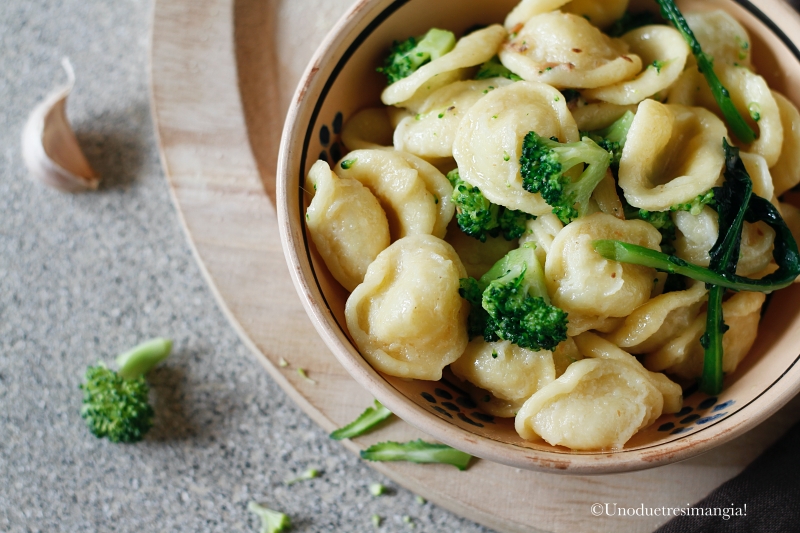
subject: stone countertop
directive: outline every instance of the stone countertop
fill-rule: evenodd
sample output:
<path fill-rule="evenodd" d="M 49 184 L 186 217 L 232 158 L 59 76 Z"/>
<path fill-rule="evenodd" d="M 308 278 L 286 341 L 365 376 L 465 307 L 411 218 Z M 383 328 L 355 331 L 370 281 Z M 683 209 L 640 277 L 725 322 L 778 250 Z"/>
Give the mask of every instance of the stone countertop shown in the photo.
<path fill-rule="evenodd" d="M 250 499 L 290 514 L 296 532 L 374 532 L 371 515 L 384 518 L 379 531 L 410 531 L 402 517 L 410 515 L 419 532 L 487 533 L 486 529 L 429 503 L 419 504 L 413 494 L 374 471 L 317 427 L 267 375 L 227 322 L 204 281 L 181 228 L 160 166 L 150 111 L 147 68 L 153 0 L 5 0 L 0 3 L 0 351 L 0 531 L 255 532 L 259 521 L 245 509 Z M 172 356 L 149 375 L 156 409 L 156 424 L 143 442 L 134 445 L 114 444 L 90 435 L 79 415 L 81 392 L 77 389 L 87 365 L 112 360 L 117 353 L 153 336 L 170 336 L 175 342 Z M 59 62 L 69 56 L 78 79 L 67 110 L 89 161 L 104 178 L 99 192 L 74 195 L 60 193 L 29 181 L 20 154 L 20 134 L 28 113 L 49 91 L 66 80 Z M 288 486 L 283 482 L 310 467 L 321 469 L 320 478 Z M 369 483 L 385 483 L 390 493 L 376 498 L 368 491 Z"/>

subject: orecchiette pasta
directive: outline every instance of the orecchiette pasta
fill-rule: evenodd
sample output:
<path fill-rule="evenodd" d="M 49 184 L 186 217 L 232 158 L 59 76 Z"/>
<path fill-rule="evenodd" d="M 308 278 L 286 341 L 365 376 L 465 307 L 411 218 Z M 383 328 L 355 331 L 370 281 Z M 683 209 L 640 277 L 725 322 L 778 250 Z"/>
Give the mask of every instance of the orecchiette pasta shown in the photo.
<path fill-rule="evenodd" d="M 563 96 L 553 87 L 541 83 L 520 81 L 491 91 L 470 108 L 459 126 L 453 146 L 453 152 L 462 179 L 471 185 L 479 188 L 485 197 L 494 203 L 535 215 L 541 215 L 551 212 L 552 208 L 537 194 L 533 194 L 523 189 L 519 162 L 523 138 L 530 131 L 535 131 L 542 137 L 556 137 L 565 142 L 573 142 L 579 140 L 577 128 L 567 108 Z"/>
<path fill-rule="evenodd" d="M 535 440 L 540 437 L 552 445 L 561 445 L 576 450 L 619 449 L 640 429 L 649 425 L 662 414 L 664 400 L 663 395 L 653 384 L 649 377 L 625 363 L 611 359 L 584 359 L 571 364 L 564 374 L 553 382 L 541 389 L 525 402 L 515 417 L 515 428 L 521 437 L 528 440 Z"/>
<path fill-rule="evenodd" d="M 586 90 L 582 93 L 585 98 L 604 101 L 619 105 L 635 104 L 664 90 L 671 86 L 683 72 L 690 51 L 682 37 L 675 29 L 665 26 L 653 25 L 636 29 L 622 36 L 621 39 L 628 44 L 630 51 L 640 57 L 645 69 L 633 79 L 620 81 L 611 85 Z"/>
<path fill-rule="evenodd" d="M 525 80 L 543 82 L 557 88 L 593 88 L 607 86 L 635 76 L 641 69 L 642 61 L 637 55 L 629 53 L 628 46 L 624 41 L 608 37 L 581 16 L 556 11 L 534 16 L 511 38 L 504 43 L 499 53 L 502 63 Z"/>
<path fill-rule="evenodd" d="M 450 367 L 454 374 L 463 381 L 467 381 L 491 393 L 494 397 L 512 402 L 528 399 L 538 390 L 555 380 L 556 372 L 552 353 L 546 350 L 536 351 L 520 347 L 507 341 L 487 342 L 482 338 L 476 338 L 471 341 L 462 355 Z"/>
<path fill-rule="evenodd" d="M 381 95 L 381 99 L 385 105 L 399 105 L 417 111 L 417 107 L 433 91 L 447 84 L 460 79 L 463 69 L 482 64 L 496 55 L 498 48 L 508 34 L 501 25 L 493 25 L 474 32 L 460 39 L 453 50 L 423 66 L 406 78 L 400 80 L 387 87 Z"/>
<path fill-rule="evenodd" d="M 564 225 L 553 213 L 548 213 L 530 220 L 526 224 L 526 234 L 520 238 L 519 244 L 532 243 L 535 245 L 534 251 L 538 260 L 540 265 L 544 265 L 546 261 L 546 256 L 550 249 L 556 235 L 563 229 Z"/>
<path fill-rule="evenodd" d="M 729 327 L 723 335 L 723 372 L 728 373 L 733 372 L 750 349 L 756 338 L 761 309 L 766 297 L 763 293 L 741 292 L 735 294 L 723 303 L 724 320 Z M 659 349 L 647 355 L 644 360 L 644 366 L 653 371 L 662 371 L 686 380 L 694 379 L 702 374 L 704 351 L 699 339 L 705 331 L 706 321 L 706 312 L 697 316 L 683 333 Z"/>
<path fill-rule="evenodd" d="M 352 178 L 364 184 L 379 200 L 389 221 L 390 232 L 393 240 L 414 234 L 432 234 L 442 238 L 453 212 L 449 199 L 452 189 L 444 176 L 433 167 L 418 158 L 411 160 L 412 156 L 391 150 L 373 149 L 351 151 L 336 167 L 337 173 L 343 178 Z M 446 201 L 450 208 L 449 219 L 442 210 Z M 436 182 L 434 187 L 430 185 L 432 181 Z"/>
<path fill-rule="evenodd" d="M 572 0 L 564 6 L 564 11 L 578 15 L 587 19 L 593 25 L 599 28 L 604 29 L 610 26 L 624 15 L 629 3 L 629 0 L 605 0 L 601 2 L 594 0 Z"/>
<path fill-rule="evenodd" d="M 388 222 L 385 213 L 372 193 L 358 181 L 338 178 L 324 161 L 317 161 L 310 170 L 308 176 L 314 190 L 313 199 L 307 211 L 307 226 L 316 247 L 334 278 L 350 292 L 362 281 L 370 264 L 390 243 Z"/>
<path fill-rule="evenodd" d="M 558 9 L 571 1 L 569 0 L 522 0 L 507 16 L 504 23 L 506 28 L 509 32 L 517 31 L 519 27 L 533 17 L 545 13 Z"/>
<path fill-rule="evenodd" d="M 345 313 L 348 329 L 361 353 L 373 367 L 380 371 L 397 377 L 440 380 L 443 368 L 457 359 L 464 351 L 468 343 L 466 325 L 468 305 L 459 295 L 459 279 L 466 277 L 466 272 L 458 256 L 449 244 L 431 235 L 413 235 L 399 240 L 382 252 L 369 267 L 363 283 L 352 292 L 346 303 Z"/>
<path fill-rule="evenodd" d="M 684 15 L 686 20 L 701 45 L 704 52 L 714 58 L 714 65 L 723 64 L 737 65 L 749 68 L 751 64 L 750 59 L 751 55 L 750 38 L 744 27 L 729 14 L 720 10 L 715 10 L 704 12 L 689 12 Z"/>
<path fill-rule="evenodd" d="M 781 154 L 772 169 L 772 175 L 775 195 L 780 195 L 800 183 L 800 113 L 795 105 L 782 95 L 773 91 L 772 94 L 778 108 L 784 136 Z"/>
<path fill-rule="evenodd" d="M 445 86 L 432 93 L 421 105 L 417 114 L 403 119 L 394 130 L 394 145 L 397 150 L 405 151 L 424 158 L 439 158 L 452 156 L 452 148 L 457 129 L 466 111 L 488 92 L 513 82 L 504 78 L 494 78 L 486 80 L 471 80 L 456 82 Z"/>
<path fill-rule="evenodd" d="M 697 315 L 702 304 L 706 299 L 707 291 L 704 284 L 696 283 L 687 290 L 671 292 L 654 297 L 636 309 L 626 317 L 622 325 L 606 337 L 610 341 L 619 347 L 626 348 L 628 352 L 638 354 L 651 352 L 657 349 L 687 327 Z"/>
<path fill-rule="evenodd" d="M 586 217 L 580 218 L 567 225 L 555 237 L 545 263 L 545 274 L 549 292 L 554 304 L 567 312 L 605 317 L 625 317 L 650 297 L 655 271 L 650 268 L 607 260 L 595 253 L 592 242 L 598 239 L 616 239 L 658 250 L 661 234 L 651 225 L 639 220 L 624 221 L 603 213 L 596 213 Z"/>
<path fill-rule="evenodd" d="M 386 108 L 368 108 L 358 112 L 345 123 L 342 132 L 342 141 L 349 150 L 365 149 L 392 146 L 393 125 Z"/>
<path fill-rule="evenodd" d="M 460 257 L 469 276 L 478 279 L 484 274 L 498 261 L 509 252 L 518 247 L 518 242 L 514 240 L 510 241 L 501 236 L 495 237 L 488 236 L 484 243 L 459 230 L 456 224 L 451 224 L 445 239 L 455 250 Z"/>
<path fill-rule="evenodd" d="M 714 187 L 720 179 L 724 163 L 722 140 L 728 134 L 724 123 L 712 113 L 701 108 L 661 104 L 653 100 L 645 100 L 640 104 L 628 134 L 628 138 L 619 164 L 619 183 L 627 200 L 632 206 L 653 211 L 664 211 L 677 204 L 690 201 Z"/>

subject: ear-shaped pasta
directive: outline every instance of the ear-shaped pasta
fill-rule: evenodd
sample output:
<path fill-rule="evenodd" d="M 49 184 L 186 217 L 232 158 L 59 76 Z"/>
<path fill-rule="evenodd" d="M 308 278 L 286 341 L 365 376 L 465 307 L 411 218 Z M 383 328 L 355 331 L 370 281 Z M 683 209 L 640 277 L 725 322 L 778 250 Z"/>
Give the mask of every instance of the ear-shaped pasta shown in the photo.
<path fill-rule="evenodd" d="M 444 236 L 447 226 L 455 208 L 450 200 L 453 191 L 447 179 L 431 165 L 413 156 L 392 150 L 376 149 L 366 149 L 350 152 L 335 168 L 340 177 L 356 179 L 364 185 L 377 197 L 387 215 L 391 235 L 393 240 L 414 234 L 432 234 L 440 238 Z"/>
<path fill-rule="evenodd" d="M 702 304 L 707 298 L 707 291 L 703 283 L 695 283 L 692 287 L 686 290 L 666 293 L 651 299 L 633 311 L 625 320 L 621 327 L 605 337 L 610 342 L 635 354 L 651 352 L 657 349 L 687 327 L 697 315 Z"/>
<path fill-rule="evenodd" d="M 468 342 L 466 324 L 469 307 L 459 294 L 459 279 L 467 276 L 460 260 L 450 245 L 438 238 L 428 235 L 412 235 L 395 242 L 380 254 L 369 267 L 363 283 L 352 292 L 346 303 L 345 312 L 348 329 L 362 356 L 377 370 L 396 377 L 430 380 L 440 380 L 443 368 L 457 359 L 463 352 Z"/>
<path fill-rule="evenodd" d="M 579 140 L 578 130 L 561 94 L 547 84 L 520 81 L 491 91 L 471 107 L 460 123 L 453 146 L 453 152 L 462 179 L 471 185 L 479 188 L 486 198 L 496 204 L 535 215 L 550 213 L 552 209 L 539 194 L 533 194 L 523 189 L 519 161 L 524 137 L 531 130 L 545 138 L 556 137 L 563 142 L 575 142 Z"/>
<path fill-rule="evenodd" d="M 769 167 L 775 165 L 782 153 L 783 133 L 783 123 L 777 103 L 764 78 L 743 67 L 732 65 L 715 63 L 714 70 L 724 87 L 729 91 L 732 102 L 745 119 L 758 134 L 757 140 L 747 146 L 743 146 L 742 150 L 763 156 Z M 717 115 L 723 116 L 706 81 L 695 67 L 686 69 L 670 91 L 668 99 L 669 104 L 698 105 L 714 111 Z"/>
<path fill-rule="evenodd" d="M 752 181 L 753 193 L 763 198 L 771 200 L 775 196 L 774 185 L 772 175 L 765 159 L 761 155 L 744 152 L 740 152 L 740 157 Z"/>
<path fill-rule="evenodd" d="M 628 6 L 629 0 L 605 0 L 601 2 L 596 0 L 573 0 L 564 6 L 563 11 L 575 14 L 585 18 L 593 25 L 599 28 L 604 29 L 610 26 L 623 16 Z"/>
<path fill-rule="evenodd" d="M 567 368 L 573 363 L 584 358 L 574 341 L 570 336 L 567 339 L 559 344 L 553 352 L 553 357 L 555 368 L 557 378 L 564 374 Z"/>
<path fill-rule="evenodd" d="M 647 377 L 663 396 L 663 413 L 677 413 L 682 407 L 682 388 L 677 384 L 673 382 L 663 374 L 649 371 L 634 357 L 611 342 L 591 332 L 586 332 L 574 338 L 576 344 L 582 354 L 588 357 L 603 359 L 612 359 L 627 364 Z"/>
<path fill-rule="evenodd" d="M 310 169 L 308 177 L 315 191 L 306 216 L 308 230 L 315 245 L 332 275 L 342 286 L 351 291 L 362 282 L 370 263 L 390 244 L 388 220 L 378 201 L 369 190 L 356 180 L 338 178 L 324 161 L 317 161 Z"/>
<path fill-rule="evenodd" d="M 568 319 L 567 336 L 576 336 L 588 331 L 593 330 L 604 332 L 610 332 L 619 328 L 624 319 L 621 317 L 608 317 L 592 315 L 588 315 L 576 312 L 570 312 Z"/>
<path fill-rule="evenodd" d="M 549 293 L 554 305 L 568 312 L 605 317 L 621 317 L 629 315 L 634 309 L 649 299 L 653 284 L 655 269 L 607 260 L 594 251 L 593 241 L 600 239 L 616 239 L 660 251 L 661 234 L 651 225 L 641 220 L 624 221 L 601 212 L 577 219 L 563 228 L 555 238 L 545 263 L 545 276 Z"/>
<path fill-rule="evenodd" d="M 673 213 L 673 220 L 678 230 L 676 238 L 673 242 L 678 257 L 701 266 L 708 266 L 710 261 L 709 252 L 717 239 L 719 231 L 717 213 L 707 206 L 697 215 L 682 211 Z M 744 222 L 743 226 L 740 253 L 736 271 L 737 275 L 746 276 L 753 275 L 765 269 L 772 260 L 771 251 L 774 243 L 775 231 L 762 221 L 754 223 Z"/>
<path fill-rule="evenodd" d="M 722 306 L 724 321 L 730 327 L 723 335 L 723 372 L 728 373 L 733 372 L 749 351 L 756 338 L 761 308 L 766 298 L 765 293 L 747 292 L 738 292 L 725 301 Z M 702 375 L 704 352 L 700 339 L 706 327 L 706 312 L 697 316 L 690 326 L 679 336 L 658 350 L 644 357 L 644 366 L 651 370 L 660 371 L 688 380 Z"/>
<path fill-rule="evenodd" d="M 397 81 L 386 88 L 381 95 L 381 99 L 385 105 L 399 105 L 417 111 L 417 106 L 434 90 L 460 79 L 463 69 L 479 65 L 487 61 L 496 55 L 497 51 L 507 34 L 502 26 L 495 24 L 462 37 L 456 44 L 453 50 L 422 66 L 409 76 Z"/>
<path fill-rule="evenodd" d="M 607 127 L 620 118 L 628 111 L 636 112 L 638 106 L 634 105 L 621 106 L 605 102 L 596 102 L 572 109 L 572 114 L 577 126 L 580 131 L 590 131 L 602 129 Z"/>
<path fill-rule="evenodd" d="M 536 218 L 526 221 L 526 234 L 520 238 L 519 244 L 533 243 L 535 245 L 534 252 L 540 265 L 544 265 L 546 261 L 546 256 L 550 249 L 555 236 L 563 229 L 564 225 L 557 216 L 551 213 L 547 213 Z"/>
<path fill-rule="evenodd" d="M 593 88 L 607 86 L 635 76 L 641 69 L 643 63 L 637 55 L 629 53 L 627 44 L 623 41 L 608 37 L 581 16 L 556 11 L 535 16 L 527 21 L 517 34 L 504 43 L 499 53 L 501 63 L 526 80 L 543 82 L 558 88 Z"/>
<path fill-rule="evenodd" d="M 541 388 L 555 380 L 555 369 L 552 352 L 545 350 L 535 351 L 517 346 L 508 341 L 486 342 L 481 336 L 470 341 L 462 355 L 449 367 L 458 378 L 490 392 L 496 398 L 513 402 L 526 400 Z"/>
<path fill-rule="evenodd" d="M 773 91 L 772 95 L 776 102 L 779 112 L 784 135 L 781 154 L 772 169 L 772 175 L 774 187 L 774 194 L 778 196 L 800 183 L 800 113 L 794 104 L 781 94 Z"/>
<path fill-rule="evenodd" d="M 685 12 L 685 19 L 700 43 L 704 53 L 713 57 L 714 65 L 726 64 L 743 66 L 749 68 L 751 64 L 750 38 L 745 28 L 727 12 L 720 10 L 703 12 Z"/>
<path fill-rule="evenodd" d="M 537 392 L 522 406 L 515 419 L 515 429 L 523 439 L 534 440 L 540 437 L 552 445 L 561 445 L 576 450 L 620 449 L 637 431 L 649 425 L 659 417 L 663 408 L 663 396 L 647 376 L 625 363 L 611 359 L 583 359 L 569 366 L 563 375 Z"/>
<path fill-rule="evenodd" d="M 495 78 L 491 79 L 459 81 L 443 87 L 431 93 L 421 105 L 417 114 L 402 119 L 393 134 L 395 148 L 427 159 L 432 158 L 451 157 L 453 143 L 458 126 L 469 108 L 488 92 L 513 82 L 504 78 Z"/>
<path fill-rule="evenodd" d="M 509 33 L 518 30 L 517 26 L 521 25 L 528 21 L 532 17 L 558 9 L 569 2 L 571 0 L 523 0 L 507 15 L 504 24 Z"/>
<path fill-rule="evenodd" d="M 482 411 L 499 418 L 513 418 L 528 398 L 513 401 L 501 399 L 496 397 L 486 390 L 476 386 L 467 381 L 460 381 L 459 386 L 468 393 Z"/>
<path fill-rule="evenodd" d="M 619 196 L 613 175 L 610 169 L 608 169 L 604 178 L 597 186 L 592 194 L 591 198 L 597 205 L 598 209 L 602 212 L 623 220 L 625 220 L 624 207 Z"/>
<path fill-rule="evenodd" d="M 393 125 L 385 107 L 383 108 L 369 108 L 361 110 L 354 115 L 343 125 L 341 140 L 348 150 L 354 150 L 392 146 Z"/>
<path fill-rule="evenodd" d="M 509 252 L 518 247 L 518 240 L 507 241 L 503 236 L 494 237 L 487 236 L 485 243 L 468 235 L 461 231 L 456 222 L 451 222 L 448 228 L 445 240 L 452 245 L 462 262 L 469 276 L 478 279 L 489 270 L 492 266 Z"/>
<path fill-rule="evenodd" d="M 666 211 L 673 205 L 690 201 L 714 187 L 720 178 L 724 163 L 722 140 L 728 135 L 724 123 L 712 113 L 704 109 L 662 104 L 652 100 L 641 102 L 630 128 L 619 166 L 619 183 L 629 204 L 635 207 L 652 211 Z"/>
<path fill-rule="evenodd" d="M 676 81 L 683 71 L 690 51 L 688 46 L 678 31 L 669 26 L 652 25 L 636 29 L 625 34 L 620 38 L 628 45 L 631 52 L 639 56 L 645 68 L 634 79 L 621 81 L 608 86 L 583 91 L 582 95 L 587 99 L 604 101 L 619 105 L 635 104 L 668 88 Z"/>

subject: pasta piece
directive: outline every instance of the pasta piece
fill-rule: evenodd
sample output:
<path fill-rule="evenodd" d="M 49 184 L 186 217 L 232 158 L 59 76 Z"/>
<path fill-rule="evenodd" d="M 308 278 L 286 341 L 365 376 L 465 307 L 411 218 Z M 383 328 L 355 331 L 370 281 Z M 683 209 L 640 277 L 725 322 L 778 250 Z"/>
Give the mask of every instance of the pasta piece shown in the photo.
<path fill-rule="evenodd" d="M 449 367 L 461 381 L 467 381 L 491 393 L 494 397 L 512 402 L 526 400 L 543 387 L 556 379 L 555 368 L 552 352 L 545 350 L 535 351 L 517 346 L 508 341 L 486 342 L 481 336 L 470 341 L 464 353 Z"/>
<path fill-rule="evenodd" d="M 673 205 L 690 201 L 709 190 L 720 180 L 724 162 L 722 140 L 728 134 L 724 123 L 712 113 L 704 109 L 662 104 L 652 100 L 645 100 L 640 104 L 630 128 L 619 166 L 619 184 L 629 205 L 652 211 L 666 211 Z"/>
<path fill-rule="evenodd" d="M 660 25 L 652 25 L 633 30 L 622 36 L 621 40 L 628 44 L 630 51 L 640 57 L 645 68 L 634 79 L 621 81 L 607 86 L 583 91 L 582 95 L 587 99 L 604 101 L 619 105 L 629 105 L 638 103 L 669 88 L 683 72 L 690 50 L 680 33 L 671 27 Z"/>
<path fill-rule="evenodd" d="M 556 378 L 560 377 L 572 363 L 573 363 L 584 358 L 577 346 L 572 338 L 568 337 L 567 339 L 559 344 L 553 352 L 553 358 L 555 369 L 555 374 Z"/>
<path fill-rule="evenodd" d="M 629 4 L 629 0 L 605 0 L 601 2 L 596 0 L 573 0 L 564 6 L 563 11 L 575 14 L 585 18 L 593 25 L 601 29 L 605 29 L 609 27 L 623 16 Z"/>
<path fill-rule="evenodd" d="M 592 131 L 602 129 L 607 127 L 620 118 L 628 111 L 636 113 L 637 105 L 620 106 L 605 102 L 597 102 L 574 108 L 572 112 L 574 118 L 577 126 L 580 131 Z"/>
<path fill-rule="evenodd" d="M 784 96 L 773 91 L 772 95 L 776 102 L 779 112 L 784 136 L 781 154 L 772 169 L 772 175 L 774 187 L 774 195 L 779 196 L 800 183 L 800 113 L 795 105 Z"/>
<path fill-rule="evenodd" d="M 447 228 L 455 213 L 455 205 L 452 201 L 453 187 L 445 175 L 430 163 L 414 155 L 404 152 L 396 152 L 414 169 L 425 184 L 427 190 L 432 194 L 437 213 L 436 221 L 433 228 L 432 235 L 443 239 L 446 233 Z"/>
<path fill-rule="evenodd" d="M 782 152 L 783 135 L 783 126 L 781 114 L 777 103 L 764 78 L 743 67 L 732 65 L 715 63 L 714 70 L 723 85 L 729 92 L 734 105 L 753 129 L 759 133 L 757 139 L 749 145 L 742 147 L 743 151 L 754 153 L 763 156 L 770 168 L 776 164 Z M 695 105 L 710 109 L 721 118 L 722 114 L 703 75 L 699 73 L 696 67 L 686 69 L 681 77 L 671 90 L 668 99 L 669 104 Z"/>
<path fill-rule="evenodd" d="M 468 393 L 482 411 L 499 418 L 511 418 L 515 417 L 517 413 L 527 399 L 528 398 L 511 401 L 498 398 L 494 396 L 488 391 L 480 388 L 467 381 L 459 381 L 460 387 Z"/>
<path fill-rule="evenodd" d="M 396 240 L 412 234 L 433 234 L 438 237 L 443 237 L 450 219 L 445 220 L 444 208 L 455 210 L 449 198 L 452 194 L 452 186 L 449 190 L 449 194 L 444 190 L 445 182 L 449 186 L 446 178 L 433 167 L 418 158 L 392 150 L 374 149 L 365 149 L 351 152 L 336 166 L 337 172 L 342 178 L 352 178 L 362 183 L 377 197 L 387 215 L 392 240 Z M 436 180 L 435 172 L 441 177 L 438 187 L 430 187 L 429 181 Z"/>
<path fill-rule="evenodd" d="M 625 320 L 621 327 L 605 337 L 609 341 L 633 354 L 652 352 L 660 347 L 686 328 L 698 314 L 701 306 L 707 300 L 707 291 L 704 283 L 695 283 L 692 287 L 686 290 L 666 293 L 651 299 L 633 311 Z"/>
<path fill-rule="evenodd" d="M 594 330 L 604 332 L 610 332 L 616 330 L 622 323 L 625 318 L 619 317 L 605 317 L 593 315 L 587 315 L 575 312 L 570 312 L 568 318 L 569 320 L 567 330 L 567 335 L 573 337 L 590 330 Z"/>
<path fill-rule="evenodd" d="M 772 175 L 765 159 L 760 155 L 744 152 L 740 152 L 740 157 L 752 181 L 753 193 L 765 199 L 772 199 L 775 195 Z"/>
<path fill-rule="evenodd" d="M 454 361 L 462 354 L 468 343 L 466 323 L 469 307 L 459 294 L 459 279 L 466 277 L 466 271 L 451 245 L 431 235 L 413 235 L 399 240 L 382 252 L 369 267 L 363 283 L 354 290 L 346 302 L 345 313 L 348 329 L 362 356 L 377 370 L 393 376 L 429 380 L 437 380 L 441 378 L 443 368 Z"/>
<path fill-rule="evenodd" d="M 604 317 L 623 317 L 629 315 L 634 309 L 648 300 L 652 289 L 655 269 L 631 264 L 625 264 L 605 259 L 594 251 L 593 242 L 598 239 L 616 239 L 658 250 L 662 235 L 649 223 L 638 220 L 623 221 L 601 212 L 577 219 L 563 228 L 555 238 L 545 263 L 545 278 L 553 304 L 567 312 Z"/>
<path fill-rule="evenodd" d="M 538 15 L 529 19 L 516 35 L 504 43 L 499 53 L 502 64 L 526 80 L 543 82 L 557 88 L 574 88 L 583 89 L 607 86 L 635 76 L 642 69 L 642 61 L 637 55 L 629 53 L 628 46 L 624 41 L 608 37 L 581 16 L 556 11 Z"/>
<path fill-rule="evenodd" d="M 546 261 L 546 256 L 551 248 L 554 238 L 564 227 L 564 225 L 557 216 L 551 213 L 547 213 L 536 218 L 526 221 L 526 234 L 520 238 L 519 244 L 532 243 L 535 245 L 534 252 L 540 265 L 544 265 Z"/>
<path fill-rule="evenodd" d="M 523 189 L 519 161 L 524 137 L 531 130 L 545 138 L 556 137 L 563 142 L 575 142 L 579 140 L 578 130 L 561 94 L 547 84 L 520 81 L 490 92 L 471 107 L 460 123 L 453 146 L 453 153 L 463 180 L 479 189 L 488 200 L 496 204 L 535 215 L 550 213 L 552 209 L 538 193 L 534 194 Z"/>
<path fill-rule="evenodd" d="M 738 21 L 725 11 L 719 10 L 702 12 L 685 12 L 685 18 L 702 48 L 704 53 L 713 57 L 715 65 L 726 64 L 743 66 L 749 68 L 751 67 L 750 38 L 746 30 Z"/>
<path fill-rule="evenodd" d="M 509 252 L 519 246 L 517 240 L 508 241 L 502 236 L 495 237 L 487 236 L 485 243 L 464 233 L 454 221 L 449 226 L 445 240 L 451 244 L 461 259 L 469 276 L 478 279 L 489 270 L 492 266 Z"/>
<path fill-rule="evenodd" d="M 683 211 L 675 212 L 672 217 L 677 229 L 676 238 L 673 242 L 678 257 L 701 266 L 708 266 L 710 262 L 709 252 L 716 241 L 719 231 L 717 213 L 706 205 L 700 214 L 696 215 Z M 774 244 L 775 234 L 774 230 L 761 220 L 755 223 L 743 222 L 742 237 L 739 258 L 736 273 L 742 276 L 749 276 L 760 272 L 766 268 L 772 260 L 771 250 Z"/>
<path fill-rule="evenodd" d="M 504 23 L 506 28 L 510 33 L 519 30 L 518 26 L 525 24 L 532 17 L 558 9 L 569 2 L 571 0 L 522 0 L 507 16 Z"/>
<path fill-rule="evenodd" d="M 729 328 L 723 335 L 723 372 L 728 373 L 734 372 L 754 343 L 757 333 L 761 308 L 766 298 L 765 293 L 747 292 L 738 292 L 725 301 L 722 306 L 724 319 Z M 706 324 L 706 312 L 697 316 L 690 326 L 679 336 L 658 350 L 646 356 L 644 360 L 644 366 L 653 371 L 662 371 L 682 379 L 689 380 L 699 377 L 703 371 L 704 350 L 699 340 L 705 330 Z"/>
<path fill-rule="evenodd" d="M 601 212 L 614 216 L 622 220 L 625 220 L 624 208 L 617 191 L 616 183 L 610 168 L 601 182 L 597 186 L 592 194 L 592 198 L 596 203 Z"/>
<path fill-rule="evenodd" d="M 333 277 L 347 290 L 351 291 L 362 282 L 370 264 L 390 243 L 388 220 L 378 201 L 369 190 L 356 180 L 338 178 L 325 161 L 317 161 L 310 169 L 308 178 L 314 188 L 314 196 L 307 210 L 307 227 L 316 247 Z"/>
<path fill-rule="evenodd" d="M 489 91 L 514 82 L 504 78 L 495 78 L 491 79 L 459 81 L 443 87 L 432 93 L 419 108 L 419 113 L 402 119 L 393 133 L 394 145 L 397 150 L 405 151 L 423 158 L 432 158 L 451 157 L 453 142 L 458 127 L 467 110 Z"/>
<path fill-rule="evenodd" d="M 341 140 L 349 151 L 355 150 L 391 146 L 392 142 L 393 126 L 386 108 L 367 108 L 358 112 L 345 123 L 342 132 Z"/>
<path fill-rule="evenodd" d="M 380 97 L 385 105 L 397 105 L 408 108 L 416 113 L 422 101 L 435 90 L 461 78 L 463 69 L 479 65 L 487 61 L 496 55 L 497 51 L 507 34 L 502 26 L 495 24 L 465 36 L 458 41 L 454 49 L 438 58 L 422 66 L 409 76 L 386 87 Z"/>
<path fill-rule="evenodd" d="M 618 450 L 639 430 L 649 425 L 661 415 L 664 401 L 663 395 L 653 384 L 647 376 L 625 363 L 611 359 L 585 359 L 573 363 L 562 376 L 533 395 L 520 409 L 515 419 L 515 429 L 523 439 L 534 440 L 540 437 L 552 445 L 562 445 L 574 450 Z"/>
<path fill-rule="evenodd" d="M 612 359 L 629 365 L 634 369 L 647 377 L 663 396 L 663 413 L 675 413 L 681 409 L 683 400 L 682 388 L 663 374 L 649 371 L 634 357 L 611 342 L 595 334 L 588 332 L 574 338 L 575 342 L 581 353 L 588 357 L 604 359 Z"/>

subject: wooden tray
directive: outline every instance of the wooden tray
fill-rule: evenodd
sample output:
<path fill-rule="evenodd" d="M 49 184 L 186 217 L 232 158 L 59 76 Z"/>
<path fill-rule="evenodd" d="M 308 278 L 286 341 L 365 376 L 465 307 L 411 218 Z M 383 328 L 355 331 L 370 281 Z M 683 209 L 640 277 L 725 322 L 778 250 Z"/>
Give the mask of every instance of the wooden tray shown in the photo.
<path fill-rule="evenodd" d="M 275 166 L 283 119 L 296 83 L 315 47 L 353 0 L 156 0 L 152 39 L 152 100 L 163 165 L 175 203 L 201 268 L 227 317 L 269 373 L 304 411 L 327 431 L 351 421 L 373 400 L 346 374 L 315 333 L 294 290 L 281 250 L 275 214 Z M 593 517 L 591 504 L 608 503 L 623 507 L 681 507 L 696 502 L 744 468 L 798 418 L 800 403 L 797 399 L 757 429 L 701 457 L 678 464 L 630 474 L 590 477 L 569 476 L 523 471 L 481 460 L 462 473 L 448 466 L 390 463 L 370 465 L 410 490 L 454 512 L 502 532 L 650 532 L 668 519 L 664 517 Z M 426 438 L 417 430 L 399 420 L 375 433 L 343 444 L 355 452 L 377 441 Z M 296 372 L 297 366 L 306 369 L 317 385 L 306 382 Z M 277 365 L 281 357 L 290 363 L 287 368 Z"/>

